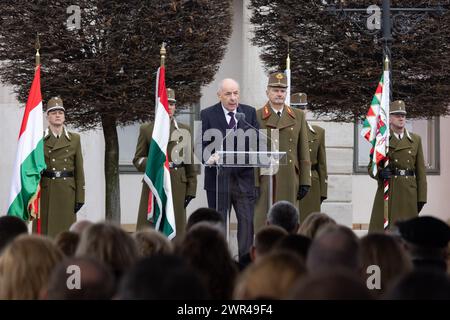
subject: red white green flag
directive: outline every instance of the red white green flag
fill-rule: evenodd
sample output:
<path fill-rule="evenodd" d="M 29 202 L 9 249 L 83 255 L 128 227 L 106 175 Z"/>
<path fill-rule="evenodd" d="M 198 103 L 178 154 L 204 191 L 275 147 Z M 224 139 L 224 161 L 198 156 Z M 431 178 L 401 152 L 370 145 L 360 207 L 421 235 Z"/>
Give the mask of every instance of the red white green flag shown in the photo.
<path fill-rule="evenodd" d="M 370 158 L 372 161 L 372 167 L 371 169 L 374 176 L 377 174 L 380 163 L 386 159 L 388 148 L 388 139 L 389 133 L 388 120 L 390 97 L 389 71 L 384 71 L 383 77 L 382 76 L 372 100 L 371 105 L 364 122 L 361 134 L 372 146 L 370 153 Z"/>
<path fill-rule="evenodd" d="M 19 217 L 26 222 L 31 217 L 38 218 L 39 209 L 40 189 L 39 185 L 42 171 L 46 169 L 46 165 L 44 156 L 43 133 L 43 111 L 40 80 L 40 65 L 36 69 L 34 78 L 26 105 L 19 134 L 18 145 L 13 171 L 11 189 L 8 204 L 7 215 Z"/>
<path fill-rule="evenodd" d="M 361 134 L 365 139 L 371 143 L 372 147 L 370 151 L 370 157 L 372 165 L 371 169 L 373 176 L 376 176 L 378 172 L 378 168 L 383 165 L 385 168 L 389 166 L 389 159 L 388 155 L 389 145 L 389 131 L 388 120 L 390 101 L 390 73 L 389 68 L 386 68 L 376 90 L 376 92 L 372 100 L 371 106 L 364 122 Z M 383 184 L 384 212 L 384 228 L 386 229 L 389 225 L 389 214 L 388 210 L 389 194 L 389 179 L 384 179 Z"/>
<path fill-rule="evenodd" d="M 176 234 L 174 209 L 173 205 L 169 166 L 167 152 L 167 148 L 170 136 L 170 119 L 165 81 L 165 70 L 162 65 L 158 70 L 156 88 L 156 107 L 153 134 L 149 149 L 148 157 L 144 179 L 150 188 L 147 218 L 153 222 L 155 229 L 163 233 L 170 239 L 174 238 Z"/>

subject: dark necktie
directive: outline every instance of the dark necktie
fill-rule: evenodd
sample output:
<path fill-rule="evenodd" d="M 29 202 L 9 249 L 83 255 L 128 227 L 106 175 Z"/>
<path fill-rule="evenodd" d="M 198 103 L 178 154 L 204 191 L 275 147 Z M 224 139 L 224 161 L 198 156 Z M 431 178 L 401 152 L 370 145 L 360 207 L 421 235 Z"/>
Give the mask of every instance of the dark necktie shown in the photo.
<path fill-rule="evenodd" d="M 229 129 L 235 129 L 236 122 L 235 119 L 234 114 L 233 112 L 229 112 L 228 114 L 231 118 L 228 126 Z"/>
<path fill-rule="evenodd" d="M 281 116 L 281 111 L 278 111 L 277 114 L 280 118 Z"/>

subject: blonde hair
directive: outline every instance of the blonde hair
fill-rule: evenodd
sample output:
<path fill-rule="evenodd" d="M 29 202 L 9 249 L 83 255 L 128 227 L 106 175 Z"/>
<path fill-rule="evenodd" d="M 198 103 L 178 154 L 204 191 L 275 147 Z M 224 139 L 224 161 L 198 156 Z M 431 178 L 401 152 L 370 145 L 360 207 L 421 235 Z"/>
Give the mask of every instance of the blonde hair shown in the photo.
<path fill-rule="evenodd" d="M 301 224 L 298 230 L 298 234 L 309 237 L 309 238 L 314 239 L 319 230 L 325 226 L 332 225 L 336 225 L 336 221 L 327 215 L 327 214 L 319 212 L 314 212 L 309 215 L 306 218 Z"/>
<path fill-rule="evenodd" d="M 50 239 L 45 236 L 29 235 L 21 235 L 12 242 L 5 250 L 0 258 L 0 298 L 9 300 L 14 299 L 38 299 L 41 292 L 46 289 L 47 283 L 53 269 L 63 259 L 63 254 Z"/>
<path fill-rule="evenodd" d="M 299 257 L 292 253 L 287 251 L 281 251 L 270 253 L 264 256 L 259 260 L 249 266 L 241 275 L 238 279 L 234 292 L 234 299 L 282 299 L 286 298 L 295 283 L 306 274 L 306 269 L 304 261 Z"/>
<path fill-rule="evenodd" d="M 156 230 L 152 229 L 148 229 L 140 231 L 133 234 L 133 237 L 137 245 L 138 253 L 139 257 L 145 257 L 158 254 L 169 254 L 173 252 L 173 247 L 171 242 L 160 232 Z"/>

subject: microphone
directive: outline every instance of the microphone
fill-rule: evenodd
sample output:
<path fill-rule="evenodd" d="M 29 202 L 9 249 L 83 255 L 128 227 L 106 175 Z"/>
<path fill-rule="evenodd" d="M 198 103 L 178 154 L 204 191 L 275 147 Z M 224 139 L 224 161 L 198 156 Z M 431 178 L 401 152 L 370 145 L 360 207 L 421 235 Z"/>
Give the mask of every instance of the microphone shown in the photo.
<path fill-rule="evenodd" d="M 237 121 L 243 121 L 247 123 L 247 121 L 245 121 L 246 116 L 245 115 L 245 114 L 240 112 L 236 112 L 235 117 Z"/>

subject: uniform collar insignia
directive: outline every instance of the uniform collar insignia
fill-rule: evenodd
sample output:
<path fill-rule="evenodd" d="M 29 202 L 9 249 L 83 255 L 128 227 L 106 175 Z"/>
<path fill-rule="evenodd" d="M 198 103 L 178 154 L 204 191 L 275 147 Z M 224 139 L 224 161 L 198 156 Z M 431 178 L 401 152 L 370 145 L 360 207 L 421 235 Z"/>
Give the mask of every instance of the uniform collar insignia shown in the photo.
<path fill-rule="evenodd" d="M 63 130 L 65 135 L 69 141 L 71 140 L 70 135 L 65 126 L 64 125 Z"/>
<path fill-rule="evenodd" d="M 285 107 L 288 113 L 291 117 L 295 119 L 296 118 L 295 115 L 294 111 L 289 106 L 285 105 Z"/>
<path fill-rule="evenodd" d="M 316 133 L 312 126 L 308 123 L 307 122 L 310 131 L 314 133 Z"/>
<path fill-rule="evenodd" d="M 263 108 L 263 114 L 262 119 L 265 120 L 270 117 L 271 113 L 269 109 L 268 102 Z"/>
<path fill-rule="evenodd" d="M 411 142 L 413 142 L 413 140 L 411 136 L 410 135 L 409 131 L 405 128 L 406 135 Z"/>

